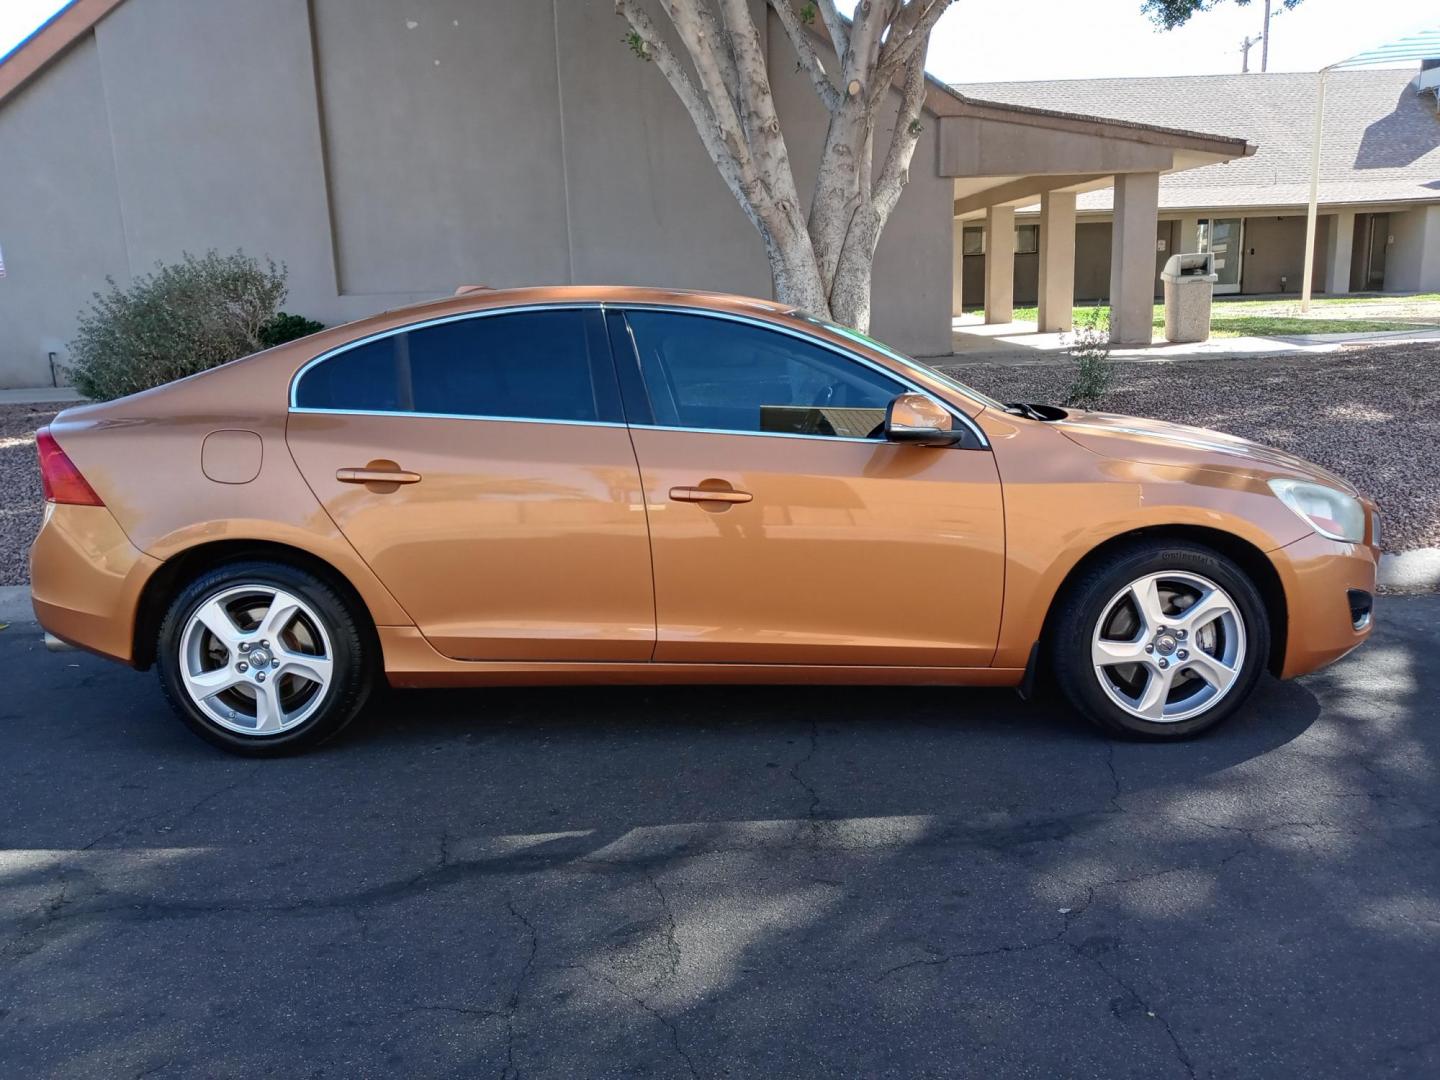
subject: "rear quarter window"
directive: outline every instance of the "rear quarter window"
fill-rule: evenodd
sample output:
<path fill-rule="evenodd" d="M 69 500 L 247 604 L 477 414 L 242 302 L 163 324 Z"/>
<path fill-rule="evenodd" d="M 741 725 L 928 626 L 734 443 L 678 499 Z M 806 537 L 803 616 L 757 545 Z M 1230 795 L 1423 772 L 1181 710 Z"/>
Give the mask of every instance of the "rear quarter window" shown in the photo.
<path fill-rule="evenodd" d="M 410 412 L 459 416 L 586 422 L 602 419 L 593 376 L 592 347 L 605 347 L 597 315 L 592 323 L 584 310 L 563 309 L 477 316 L 417 327 L 360 344 L 323 359 L 301 375 L 294 392 L 296 408 L 368 412 Z"/>

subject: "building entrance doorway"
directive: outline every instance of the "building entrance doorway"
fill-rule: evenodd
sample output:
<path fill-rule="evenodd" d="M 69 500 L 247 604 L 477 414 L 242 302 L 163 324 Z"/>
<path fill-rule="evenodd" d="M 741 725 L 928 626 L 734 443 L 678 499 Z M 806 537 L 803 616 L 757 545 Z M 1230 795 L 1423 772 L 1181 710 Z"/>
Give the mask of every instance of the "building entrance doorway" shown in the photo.
<path fill-rule="evenodd" d="M 1211 252 L 1214 256 L 1213 271 L 1218 276 L 1213 291 L 1217 294 L 1239 294 L 1244 247 L 1243 242 L 1244 220 L 1240 218 L 1221 218 L 1217 219 L 1202 219 L 1198 222 L 1199 248 L 1201 252 Z"/>

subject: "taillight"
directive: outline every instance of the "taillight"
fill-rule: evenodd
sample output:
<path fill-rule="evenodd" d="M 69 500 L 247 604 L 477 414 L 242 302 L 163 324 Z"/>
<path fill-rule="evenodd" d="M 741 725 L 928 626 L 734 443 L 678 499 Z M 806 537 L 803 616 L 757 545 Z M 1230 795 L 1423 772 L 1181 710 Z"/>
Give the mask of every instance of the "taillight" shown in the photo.
<path fill-rule="evenodd" d="M 49 502 L 62 504 L 104 506 L 103 502 L 46 428 L 42 428 L 36 434 L 44 498 Z"/>

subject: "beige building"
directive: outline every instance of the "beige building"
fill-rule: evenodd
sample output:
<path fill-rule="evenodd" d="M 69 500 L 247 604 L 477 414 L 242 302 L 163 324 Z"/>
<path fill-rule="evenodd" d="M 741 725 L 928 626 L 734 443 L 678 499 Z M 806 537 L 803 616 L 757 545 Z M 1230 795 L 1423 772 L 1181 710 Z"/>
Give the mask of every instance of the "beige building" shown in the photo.
<path fill-rule="evenodd" d="M 1177 251 L 1214 250 L 1220 293 L 1298 294 L 1302 285 L 1305 221 L 1309 193 L 1316 84 L 1315 74 L 1251 74 L 1244 75 L 975 84 L 958 87 L 963 93 L 1031 107 L 1072 109 L 1116 118 L 1237 133 L 1260 147 L 1254 156 L 1161 177 L 1155 261 Z M 1335 295 L 1353 291 L 1440 292 L 1440 61 L 1429 61 L 1419 73 L 1414 68 L 1340 71 L 1327 75 L 1314 272 L 1315 290 Z M 1114 204 L 1111 190 L 1093 190 L 1077 199 L 1076 299 L 1106 299 Z M 1038 295 L 1040 206 L 1032 205 L 1017 211 L 1014 294 L 1017 302 L 1034 303 Z M 965 220 L 965 307 L 984 305 L 984 221 L 973 211 Z"/>
<path fill-rule="evenodd" d="M 291 277 L 288 309 L 331 324 L 480 282 L 495 285 L 601 282 L 699 288 L 767 295 L 771 285 L 761 243 L 707 158 L 691 123 L 658 71 L 629 53 L 610 0 L 430 0 L 76 0 L 0 65 L 0 247 L 8 273 L 0 281 L 0 386 L 40 385 L 62 370 L 78 311 L 110 275 L 121 283 L 187 251 L 242 249 L 286 263 Z M 1118 333 L 1148 334 L 1161 174 L 1235 158 L 1253 150 L 1244 140 L 1056 110 L 973 101 L 935 84 L 906 189 L 877 255 L 874 332 L 919 356 L 948 354 L 957 282 L 953 227 L 956 203 L 1005 218 L 1017 194 L 1055 191 L 1047 218 L 1051 257 L 1037 273 L 1067 310 L 1072 289 L 1073 191 L 1116 184 L 1118 233 L 1104 275 L 1116 304 Z M 823 112 L 772 12 L 761 25 L 780 112 L 803 190 L 809 187 L 823 138 Z M 991 292 L 997 313 L 1008 301 L 1011 273 L 996 271 Z"/>

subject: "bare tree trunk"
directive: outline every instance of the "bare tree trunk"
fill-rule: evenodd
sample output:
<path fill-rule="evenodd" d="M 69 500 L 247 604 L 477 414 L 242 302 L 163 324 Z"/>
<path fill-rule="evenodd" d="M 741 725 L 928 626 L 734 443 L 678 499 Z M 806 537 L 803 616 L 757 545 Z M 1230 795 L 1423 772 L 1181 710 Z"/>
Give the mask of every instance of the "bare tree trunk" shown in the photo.
<path fill-rule="evenodd" d="M 919 133 L 925 86 L 923 65 L 931 30 L 953 0 L 858 0 L 853 22 L 840 17 L 834 0 L 769 0 L 830 118 L 808 215 L 803 214 L 770 85 L 764 49 L 746 0 L 662 0 L 661 6 L 682 44 L 690 66 L 684 65 L 636 0 L 615 0 L 616 11 L 631 27 L 626 41 L 640 59 L 655 62 L 689 113 L 717 170 L 764 241 L 776 299 L 814 316 L 833 319 L 863 331 L 869 327 L 874 254 L 880 236 L 904 186 Z M 876 172 L 873 157 L 877 112 L 887 110 L 898 79 L 901 97 L 882 166 Z M 817 12 L 835 48 L 838 83 L 819 56 L 813 26 Z"/>
<path fill-rule="evenodd" d="M 784 304 L 791 305 L 803 312 L 822 319 L 830 319 L 832 314 L 827 294 L 819 275 L 814 253 L 807 234 L 804 239 L 790 238 L 788 242 L 781 243 L 768 236 L 765 237 L 767 258 L 769 262 L 775 299 Z"/>
<path fill-rule="evenodd" d="M 833 320 L 868 334 L 871 314 L 871 295 L 874 255 L 883 223 L 871 209 L 863 206 L 856 214 L 840 257 L 830 292 L 831 314 Z"/>

